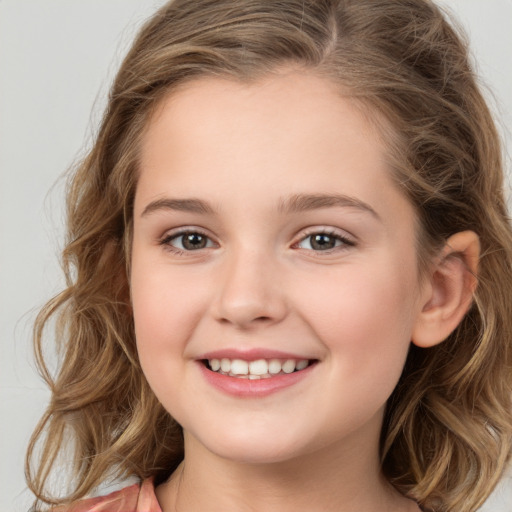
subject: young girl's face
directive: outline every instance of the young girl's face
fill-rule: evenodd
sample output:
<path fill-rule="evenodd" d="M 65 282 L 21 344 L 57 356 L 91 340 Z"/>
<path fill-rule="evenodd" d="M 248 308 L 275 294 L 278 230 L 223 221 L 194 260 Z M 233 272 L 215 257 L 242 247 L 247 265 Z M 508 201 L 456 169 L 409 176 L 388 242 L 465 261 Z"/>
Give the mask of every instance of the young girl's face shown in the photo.
<path fill-rule="evenodd" d="M 143 139 L 139 180 L 135 200 L 131 285 L 137 344 L 143 370 L 158 399 L 185 429 L 186 450 L 199 449 L 234 460 L 256 462 L 280 461 L 325 450 L 333 453 L 376 454 L 384 407 L 401 374 L 414 326 L 426 297 L 419 283 L 413 208 L 392 181 L 383 144 L 365 117 L 327 81 L 307 74 L 286 71 L 251 85 L 215 78 L 200 78 L 168 96 L 154 116 Z"/>

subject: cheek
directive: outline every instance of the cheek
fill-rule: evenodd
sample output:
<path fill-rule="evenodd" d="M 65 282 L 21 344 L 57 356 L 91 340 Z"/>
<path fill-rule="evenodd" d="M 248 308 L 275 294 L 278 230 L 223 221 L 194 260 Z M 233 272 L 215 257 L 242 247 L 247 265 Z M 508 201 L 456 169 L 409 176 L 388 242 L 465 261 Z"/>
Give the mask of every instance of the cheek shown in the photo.
<path fill-rule="evenodd" d="M 415 305 L 415 274 L 406 275 L 403 267 L 396 265 L 375 265 L 361 266 L 358 270 L 331 277 L 321 289 L 322 293 L 310 293 L 303 307 L 320 340 L 326 345 L 338 372 L 357 378 L 361 375 L 393 375 L 392 379 L 398 379 L 404 364 L 409 345 L 416 314 Z"/>
<path fill-rule="evenodd" d="M 141 362 L 150 365 L 160 365 L 166 357 L 178 354 L 182 354 L 194 328 L 199 321 L 207 299 L 205 295 L 205 287 L 195 286 L 196 280 L 186 272 L 171 272 L 170 268 L 162 263 L 140 260 L 135 253 L 132 262 L 131 291 L 136 340 Z M 172 362 L 174 358 L 170 357 L 166 363 Z"/>
<path fill-rule="evenodd" d="M 155 395 L 167 410 L 179 415 L 181 390 L 185 375 L 182 363 L 188 342 L 191 336 L 198 317 L 196 305 L 198 301 L 191 292 L 195 287 L 181 283 L 178 276 L 170 276 L 169 271 L 163 272 L 161 266 L 153 265 L 138 266 L 136 262 L 132 267 L 132 302 L 136 342 L 139 360 L 144 374 Z"/>

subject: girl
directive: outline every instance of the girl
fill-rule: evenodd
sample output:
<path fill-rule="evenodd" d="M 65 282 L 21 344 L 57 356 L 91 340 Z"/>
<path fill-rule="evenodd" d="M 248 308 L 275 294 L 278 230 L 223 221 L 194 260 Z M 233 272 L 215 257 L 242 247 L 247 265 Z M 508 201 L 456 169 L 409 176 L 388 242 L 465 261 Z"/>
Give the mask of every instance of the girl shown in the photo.
<path fill-rule="evenodd" d="M 114 512 L 231 511 L 474 511 L 482 504 L 501 476 L 510 455 L 512 434 L 510 312 L 512 240 L 502 190 L 503 175 L 497 133 L 468 64 L 466 46 L 429 0 L 283 0 L 275 3 L 258 0 L 177 0 L 164 6 L 143 28 L 118 73 L 94 148 L 77 169 L 68 192 L 68 243 L 63 255 L 69 287 L 43 309 L 36 326 L 36 355 L 54 396 L 28 448 L 27 479 L 38 500 L 74 511 Z M 74 480 L 68 496 L 54 497 L 46 490 L 49 476 L 67 440 L 73 441 Z M 43 363 L 41 331 L 54 314 L 60 315 L 61 368 L 54 378 Z M 105 497 L 82 499 L 107 478 L 135 476 L 140 482 Z"/>

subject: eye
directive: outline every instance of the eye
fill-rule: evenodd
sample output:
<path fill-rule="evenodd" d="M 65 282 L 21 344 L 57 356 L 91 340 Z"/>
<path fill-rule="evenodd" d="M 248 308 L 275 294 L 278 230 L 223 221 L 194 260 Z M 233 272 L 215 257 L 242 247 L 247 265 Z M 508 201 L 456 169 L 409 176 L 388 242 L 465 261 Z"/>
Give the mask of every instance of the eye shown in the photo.
<path fill-rule="evenodd" d="M 181 252 L 188 251 L 193 251 L 213 247 L 215 246 L 214 242 L 207 236 L 201 232 L 193 231 L 188 231 L 175 234 L 172 234 L 164 238 L 161 242 L 161 244 Z"/>
<path fill-rule="evenodd" d="M 355 246 L 354 242 L 345 237 L 338 234 L 325 232 L 316 232 L 308 235 L 301 240 L 296 245 L 297 247 L 303 249 L 317 251 L 329 251 L 339 247 L 341 248 L 347 246 Z"/>

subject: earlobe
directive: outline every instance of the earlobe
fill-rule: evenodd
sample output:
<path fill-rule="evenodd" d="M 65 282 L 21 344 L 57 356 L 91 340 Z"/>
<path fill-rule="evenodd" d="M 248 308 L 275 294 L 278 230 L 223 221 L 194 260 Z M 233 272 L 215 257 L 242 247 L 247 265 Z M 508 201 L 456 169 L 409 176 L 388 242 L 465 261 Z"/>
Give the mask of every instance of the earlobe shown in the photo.
<path fill-rule="evenodd" d="M 473 296 L 477 286 L 478 263 L 480 254 L 479 237 L 473 231 L 464 231 L 452 235 L 447 241 L 430 273 L 428 286 L 425 287 L 426 292 L 423 300 L 422 309 L 417 318 L 412 332 L 412 342 L 419 347 L 431 347 L 442 342 L 452 333 L 462 320 L 471 305 Z"/>

